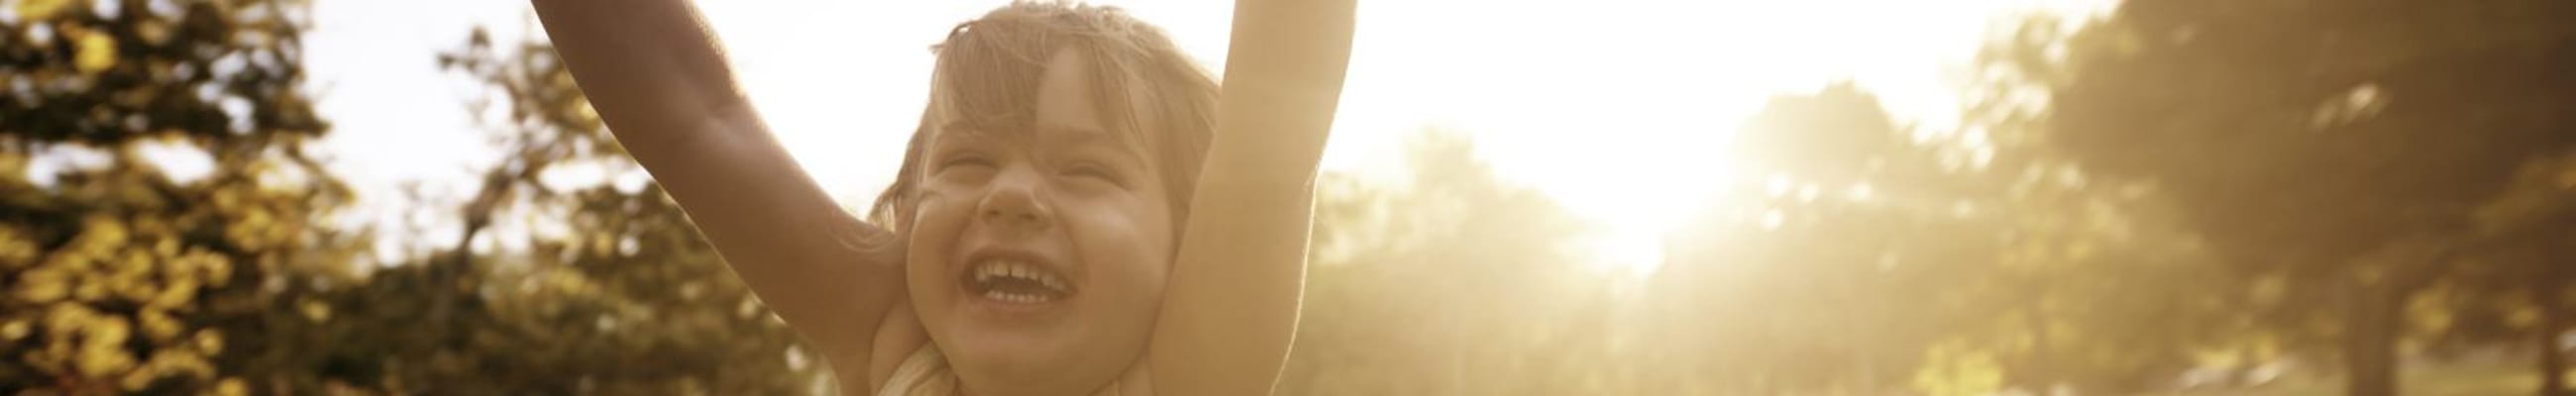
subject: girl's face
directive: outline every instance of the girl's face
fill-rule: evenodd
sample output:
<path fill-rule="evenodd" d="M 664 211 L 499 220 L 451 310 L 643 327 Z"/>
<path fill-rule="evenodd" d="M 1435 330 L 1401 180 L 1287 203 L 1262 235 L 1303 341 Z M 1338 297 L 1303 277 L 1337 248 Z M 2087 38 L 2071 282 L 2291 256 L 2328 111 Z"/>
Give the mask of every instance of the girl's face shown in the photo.
<path fill-rule="evenodd" d="M 972 394 L 1089 393 L 1128 369 L 1142 353 L 1156 316 L 1176 237 L 1170 199 L 1154 158 L 1119 128 L 1135 127 L 1100 117 L 1084 56 L 1061 50 L 1051 58 L 1037 87 L 1034 122 L 1021 131 L 975 130 L 955 121 L 940 124 L 926 147 L 908 245 L 907 280 L 916 314 Z"/>

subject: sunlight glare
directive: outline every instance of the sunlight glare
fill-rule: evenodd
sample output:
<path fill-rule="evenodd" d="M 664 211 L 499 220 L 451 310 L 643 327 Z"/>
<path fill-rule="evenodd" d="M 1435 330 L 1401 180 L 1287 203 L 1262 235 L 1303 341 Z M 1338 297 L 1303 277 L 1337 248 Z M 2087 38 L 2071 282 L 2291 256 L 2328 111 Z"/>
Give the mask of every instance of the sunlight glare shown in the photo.
<path fill-rule="evenodd" d="M 1501 177 L 1542 191 L 1604 229 L 1585 245 L 1594 268 L 1606 274 L 1646 276 L 1662 261 L 1665 234 L 1707 208 L 1721 188 L 1763 188 L 1762 180 L 1738 174 L 1722 154 L 1736 125 L 1774 94 L 1806 92 L 1837 80 L 1851 80 L 1878 95 L 1896 117 L 1925 129 L 1948 129 L 1956 119 L 1958 71 L 2001 19 L 2036 10 L 2074 16 L 2097 14 L 2111 3 L 2100 0 L 1943 1 L 1853 0 L 1801 2 L 1611 0 L 1581 3 L 1518 1 L 1411 0 L 1363 1 L 1344 96 L 1324 162 L 1326 171 L 1381 173 L 1403 166 L 1401 142 L 1431 126 L 1468 133 Z M 699 5 L 722 36 L 746 88 L 791 152 L 826 188 L 855 208 L 888 181 L 926 93 L 930 45 L 953 24 L 1004 2 L 982 1 L 870 3 L 815 1 L 740 3 L 702 1 Z M 1231 14 L 1230 2 L 1108 1 L 1163 27 L 1210 70 L 1222 70 Z M 1770 179 L 1772 191 L 1814 199 L 1820 186 L 1791 187 Z M 1776 214 L 1762 222 L 1777 227 Z"/>
<path fill-rule="evenodd" d="M 1537 187 L 1607 230 L 1595 236 L 1593 267 L 1605 273 L 1641 276 L 1654 272 L 1669 234 L 1682 222 L 1723 203 L 1712 201 L 1726 185 L 1762 189 L 1758 176 L 1739 175 L 1725 153 L 1736 125 L 1773 95 L 1810 91 L 1837 80 L 1851 80 L 1874 92 L 1899 120 L 1928 129 L 1948 129 L 1959 107 L 1956 67 L 1968 61 L 1996 23 L 2030 11 L 2087 16 L 2108 5 L 2100 1 L 1937 2 L 1865 0 L 1798 2 L 1608 0 L 1571 8 L 1556 3 L 1425 0 L 1364 3 L 1344 114 L 1392 114 L 1413 118 L 1387 121 L 1345 120 L 1336 141 L 1377 133 L 1398 134 L 1425 117 L 1470 133 L 1502 176 Z M 1769 185 L 1775 195 L 1814 201 L 1826 186 L 1774 178 Z M 1374 112 L 1365 109 L 1386 105 L 1411 107 L 1412 111 Z M 1874 192 L 1862 186 L 1845 193 L 1863 200 Z M 1442 29 L 1419 29 L 1416 22 L 1442 20 Z M 1779 227 L 1777 212 L 1762 217 L 1764 227 Z M 1455 18 L 1461 10 L 1474 10 L 1474 18 Z"/>

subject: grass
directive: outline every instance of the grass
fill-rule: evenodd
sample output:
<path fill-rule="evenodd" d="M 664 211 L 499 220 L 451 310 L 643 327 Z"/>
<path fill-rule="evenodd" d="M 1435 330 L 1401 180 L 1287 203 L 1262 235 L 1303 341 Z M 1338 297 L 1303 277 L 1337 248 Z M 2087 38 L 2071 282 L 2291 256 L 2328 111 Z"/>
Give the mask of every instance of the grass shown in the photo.
<path fill-rule="evenodd" d="M 2400 394 L 2412 396 L 2491 396 L 2536 394 L 2539 378 L 2530 364 L 2521 362 L 2494 362 L 2488 363 L 2433 364 L 2410 367 L 2404 370 L 2400 382 Z M 2179 395 L 2212 396 L 2339 396 L 2343 394 L 2342 377 L 2326 375 L 2304 375 L 2289 378 L 2257 388 L 2173 393 Z"/>

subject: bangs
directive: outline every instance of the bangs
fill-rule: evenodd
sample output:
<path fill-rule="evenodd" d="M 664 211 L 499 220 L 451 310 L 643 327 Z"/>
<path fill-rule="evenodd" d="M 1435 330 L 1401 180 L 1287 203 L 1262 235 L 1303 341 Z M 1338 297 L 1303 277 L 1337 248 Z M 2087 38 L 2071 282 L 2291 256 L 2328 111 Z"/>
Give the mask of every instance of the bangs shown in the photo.
<path fill-rule="evenodd" d="M 973 133 L 1023 137 L 1034 129 L 1040 88 L 1045 79 L 1050 61 L 1058 55 L 1075 57 L 1084 69 L 1084 91 L 1108 138 L 1120 144 L 1150 151 L 1145 131 L 1166 126 L 1142 123 L 1151 97 L 1150 90 L 1135 86 L 1136 78 L 1120 71 L 1134 69 L 1114 52 L 1125 50 L 1093 33 L 1070 31 L 1062 26 L 1045 26 L 1055 21 L 985 20 L 959 25 L 945 44 L 935 48 L 938 63 L 934 72 L 933 116 L 941 119 L 939 125 L 963 125 Z"/>
<path fill-rule="evenodd" d="M 900 217 L 908 215 L 911 195 L 923 176 L 922 151 L 935 135 L 954 132 L 1005 138 L 1028 138 L 1035 128 L 1040 88 L 1051 62 L 1060 54 L 1083 66 L 1086 95 L 1105 135 L 1096 137 L 1132 149 L 1148 160 L 1168 190 L 1175 226 L 1188 217 L 1188 207 L 1212 132 L 1218 92 L 1214 77 L 1191 61 L 1159 29 L 1129 17 L 1115 7 L 1082 5 L 1065 2 L 1017 0 L 978 19 L 954 27 L 942 44 L 932 47 L 936 59 L 930 96 L 895 182 L 880 193 L 869 218 L 898 230 L 906 229 Z"/>

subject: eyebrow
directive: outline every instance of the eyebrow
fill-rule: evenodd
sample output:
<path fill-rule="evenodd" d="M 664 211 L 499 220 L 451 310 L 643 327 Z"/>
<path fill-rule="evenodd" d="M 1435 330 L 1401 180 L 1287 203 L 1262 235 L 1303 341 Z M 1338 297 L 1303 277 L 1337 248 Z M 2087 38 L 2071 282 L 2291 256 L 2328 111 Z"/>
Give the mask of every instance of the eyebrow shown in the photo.
<path fill-rule="evenodd" d="M 963 121 L 951 121 L 940 124 L 935 132 L 926 142 L 925 150 L 935 150 L 953 144 L 978 143 L 993 143 L 1002 140 L 1003 136 L 997 132 L 975 127 L 971 123 Z"/>
<path fill-rule="evenodd" d="M 943 139 L 953 135 L 965 135 L 960 137 L 985 138 L 994 133 L 978 128 L 971 123 L 963 120 L 947 121 L 939 125 L 936 136 Z"/>
<path fill-rule="evenodd" d="M 1066 135 L 1070 146 L 1105 146 L 1117 155 L 1142 167 L 1150 168 L 1154 165 L 1144 154 L 1142 138 L 1136 134 L 1122 134 L 1112 133 L 1101 128 L 1084 125 L 1049 124 L 1040 127 L 1047 131 Z M 933 138 L 933 148 L 941 142 L 959 140 L 974 142 L 992 142 L 1004 139 L 1003 133 L 974 127 L 971 123 L 964 121 L 952 121 L 940 124 L 941 131 Z"/>
<path fill-rule="evenodd" d="M 1144 143 L 1140 137 L 1133 134 L 1115 134 L 1096 127 L 1061 125 L 1046 125 L 1050 131 L 1069 135 L 1069 144 L 1075 146 L 1105 146 L 1126 159 L 1144 167 L 1152 168 L 1152 163 L 1146 160 L 1142 147 Z"/>

